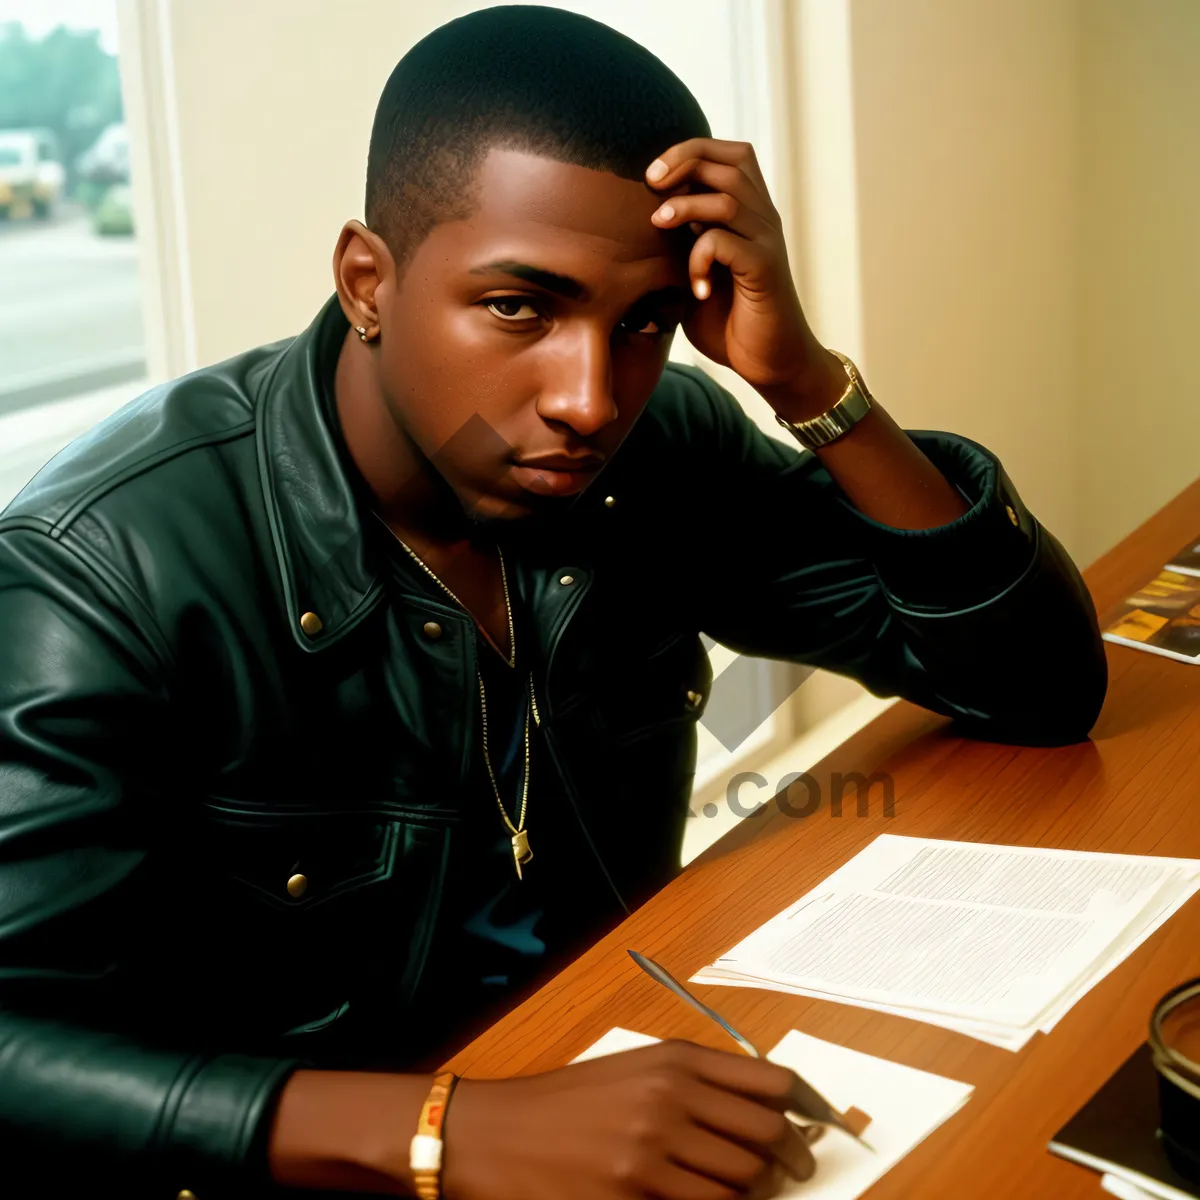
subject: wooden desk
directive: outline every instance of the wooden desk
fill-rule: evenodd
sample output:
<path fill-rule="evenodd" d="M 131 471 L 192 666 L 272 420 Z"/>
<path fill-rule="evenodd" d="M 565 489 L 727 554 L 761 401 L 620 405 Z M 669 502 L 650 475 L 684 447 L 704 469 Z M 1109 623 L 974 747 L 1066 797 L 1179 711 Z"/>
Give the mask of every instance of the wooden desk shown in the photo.
<path fill-rule="evenodd" d="M 731 832 L 621 926 L 455 1058 L 451 1068 L 478 1078 L 522 1074 L 562 1066 L 615 1025 L 660 1037 L 684 1037 L 727 1050 L 732 1045 L 718 1029 L 644 976 L 624 953 L 628 947 L 647 952 L 684 980 L 835 870 L 880 833 L 1137 854 L 1200 857 L 1200 668 L 1107 643 L 1110 671 L 1108 699 L 1089 743 L 1054 749 L 1014 748 L 969 742 L 945 733 L 946 721 L 907 704 L 897 704 L 813 769 L 827 799 L 831 773 L 883 769 L 894 778 L 894 816 L 885 818 L 877 789 L 867 817 L 857 817 L 852 789 L 838 818 L 824 804 L 808 819 L 786 818 L 775 806 Z M 750 989 L 698 987 L 750 1039 L 769 1048 L 792 1028 L 875 1055 L 974 1084 L 968 1104 L 868 1191 L 872 1200 L 899 1197 L 1099 1197 L 1098 1176 L 1048 1154 L 1049 1138 L 1145 1037 L 1153 1003 L 1174 984 L 1200 974 L 1200 901 L 1197 896 L 1072 1010 L 1051 1035 L 1037 1035 L 1017 1054 L 933 1026 L 835 1004 Z M 1200 480 L 1085 573 L 1100 615 L 1147 579 L 1200 529 Z"/>

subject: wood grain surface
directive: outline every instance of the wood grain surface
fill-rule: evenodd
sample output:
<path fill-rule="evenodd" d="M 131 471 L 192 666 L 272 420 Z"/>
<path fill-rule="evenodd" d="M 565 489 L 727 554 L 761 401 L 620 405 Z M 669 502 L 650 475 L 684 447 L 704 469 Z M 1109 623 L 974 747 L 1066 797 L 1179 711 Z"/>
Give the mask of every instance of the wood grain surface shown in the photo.
<path fill-rule="evenodd" d="M 726 1050 L 732 1045 L 721 1031 L 642 974 L 626 954 L 627 947 L 643 951 L 685 980 L 842 865 L 880 833 L 1136 854 L 1200 857 L 1200 668 L 1107 643 L 1110 671 L 1108 698 L 1090 741 L 1067 748 L 1033 749 L 975 743 L 947 734 L 945 720 L 904 703 L 894 706 L 811 770 L 827 799 L 809 818 L 788 817 L 774 804 L 727 835 L 617 929 L 454 1058 L 451 1069 L 479 1078 L 538 1072 L 565 1064 L 615 1025 L 659 1037 L 684 1037 Z M 757 990 L 697 986 L 697 991 L 758 1045 L 770 1047 L 792 1028 L 865 1052 L 973 1084 L 972 1100 L 865 1194 L 874 1200 L 904 1197 L 1098 1197 L 1098 1176 L 1048 1154 L 1047 1141 L 1145 1038 L 1153 1003 L 1173 985 L 1200 974 L 1200 895 L 1073 1008 L 1050 1035 L 1039 1034 L 1018 1054 L 918 1022 L 825 1002 Z M 1200 480 L 1085 573 L 1100 616 L 1148 579 L 1200 529 Z M 831 815 L 827 793 L 834 772 L 869 774 L 878 767 L 894 780 L 893 816 L 885 816 L 880 787 L 873 788 L 866 817 L 859 815 L 850 789 L 840 817 Z"/>

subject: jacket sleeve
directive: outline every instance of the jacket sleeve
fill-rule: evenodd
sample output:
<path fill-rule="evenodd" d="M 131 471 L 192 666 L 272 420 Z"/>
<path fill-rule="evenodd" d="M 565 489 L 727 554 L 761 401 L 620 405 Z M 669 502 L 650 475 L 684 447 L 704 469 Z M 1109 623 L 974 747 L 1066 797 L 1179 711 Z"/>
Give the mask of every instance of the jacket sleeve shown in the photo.
<path fill-rule="evenodd" d="M 962 734 L 1014 744 L 1064 744 L 1085 739 L 1100 712 L 1107 685 L 1107 665 L 1094 607 L 1081 576 L 1061 545 L 1030 513 L 995 456 L 969 439 L 937 432 L 910 432 L 914 441 L 963 496 L 970 509 L 952 523 L 934 529 L 907 531 L 886 527 L 856 510 L 815 455 L 764 435 L 729 394 L 696 369 L 707 434 L 705 524 L 711 570 L 703 590 L 701 624 L 707 634 L 739 652 L 808 664 L 855 678 L 877 696 L 899 696 L 954 719 Z"/>
<path fill-rule="evenodd" d="M 296 1062 L 145 1042 L 123 1017 L 111 985 L 135 933 L 137 907 L 155 903 L 146 884 L 168 803 L 160 782 L 170 776 L 171 735 L 162 655 L 149 644 L 133 595 L 46 532 L 10 527 L 0 534 L 0 1155 L 6 1179 L 31 1178 L 55 1195 L 66 1183 L 106 1181 L 129 1196 L 235 1195 L 266 1180 L 263 1138 L 275 1094 Z"/>

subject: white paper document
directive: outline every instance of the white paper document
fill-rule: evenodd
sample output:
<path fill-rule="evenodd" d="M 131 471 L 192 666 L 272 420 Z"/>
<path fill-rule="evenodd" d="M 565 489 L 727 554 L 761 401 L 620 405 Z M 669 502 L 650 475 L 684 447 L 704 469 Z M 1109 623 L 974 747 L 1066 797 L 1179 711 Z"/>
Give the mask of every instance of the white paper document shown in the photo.
<path fill-rule="evenodd" d="M 787 1184 L 777 1195 L 805 1200 L 854 1200 L 965 1103 L 974 1089 L 970 1085 L 917 1070 L 792 1031 L 766 1057 L 797 1072 L 839 1109 L 855 1107 L 872 1117 L 863 1135 L 875 1150 L 874 1154 L 840 1130 L 830 1127 L 812 1147 L 818 1170 L 808 1182 Z M 654 1039 L 622 1029 L 613 1029 L 579 1057 L 576 1062 L 653 1043 Z"/>
<path fill-rule="evenodd" d="M 571 1062 L 576 1063 L 657 1043 L 659 1039 L 617 1027 L 611 1030 Z"/>
<path fill-rule="evenodd" d="M 1200 861 L 932 840 L 881 835 L 847 864 L 693 978 L 695 982 L 766 988 L 840 1002 L 937 1024 L 1012 1050 L 1020 1049 L 1038 1029 L 1048 1032 L 1085 993 L 1124 959 L 1200 888 Z"/>

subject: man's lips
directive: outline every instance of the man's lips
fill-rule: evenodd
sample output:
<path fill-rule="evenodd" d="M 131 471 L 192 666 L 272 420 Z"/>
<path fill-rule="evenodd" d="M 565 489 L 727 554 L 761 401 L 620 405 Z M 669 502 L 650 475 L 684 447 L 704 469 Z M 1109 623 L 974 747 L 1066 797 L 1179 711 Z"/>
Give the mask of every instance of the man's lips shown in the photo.
<path fill-rule="evenodd" d="M 576 494 L 584 489 L 603 464 L 603 458 L 593 455 L 579 456 L 554 455 L 535 458 L 516 458 L 511 473 L 515 481 L 526 490 L 536 494 L 562 496 Z"/>
<path fill-rule="evenodd" d="M 513 460 L 515 464 L 522 467 L 539 468 L 546 468 L 557 471 L 595 471 L 604 463 L 603 456 L 593 454 L 578 455 L 555 454 L 540 456 L 524 456 Z"/>

